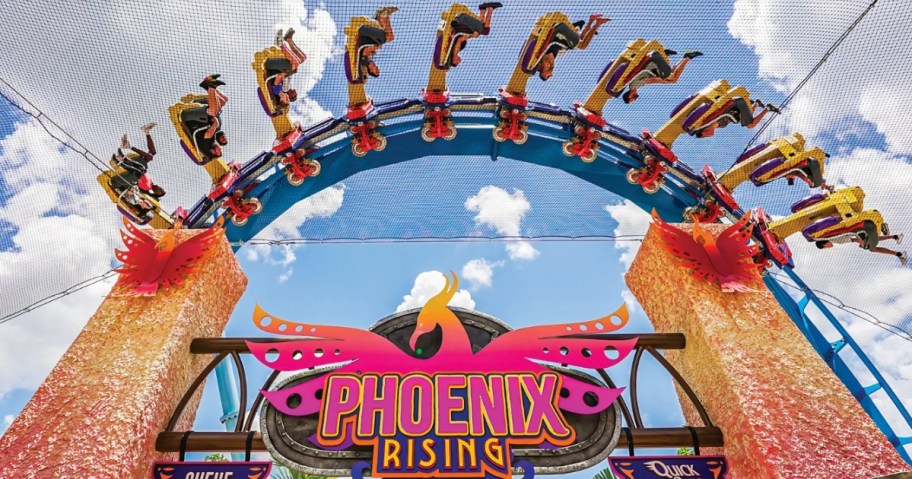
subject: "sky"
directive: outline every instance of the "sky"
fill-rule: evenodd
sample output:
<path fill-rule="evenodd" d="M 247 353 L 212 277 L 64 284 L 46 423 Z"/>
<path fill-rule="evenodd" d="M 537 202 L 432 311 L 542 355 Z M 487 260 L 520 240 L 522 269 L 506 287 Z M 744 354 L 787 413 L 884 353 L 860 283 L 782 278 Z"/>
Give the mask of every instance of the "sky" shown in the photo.
<path fill-rule="evenodd" d="M 74 11 L 61 0 L 35 16 L 28 1 L 0 4 L 0 27 L 18 32 L 0 45 L 0 89 L 31 114 L 41 111 L 104 161 L 125 131 L 137 142 L 139 125 L 155 120 L 159 152 L 151 174 L 167 191 L 165 209 L 191 205 L 207 187 L 205 173 L 182 156 L 167 118 L 166 106 L 193 90 L 203 74 L 222 72 L 229 98 L 224 119 L 231 158 L 242 161 L 271 146 L 271 127 L 256 102 L 249 63 L 253 52 L 269 45 L 276 28 L 294 26 L 308 60 L 292 81 L 301 96 L 293 116 L 305 125 L 345 111 L 344 78 L 339 53 L 344 40 L 341 30 L 351 15 L 371 15 L 381 2 L 307 2 L 284 0 L 257 6 L 221 1 L 218 16 L 202 6 L 178 7 L 178 1 L 151 6 L 138 2 L 100 4 Z M 623 274 L 636 251 L 637 242 L 513 242 L 475 243 L 320 244 L 292 247 L 246 246 L 237 253 L 250 282 L 225 331 L 228 336 L 260 336 L 250 320 L 254 303 L 283 318 L 365 327 L 398 310 L 419 306 L 443 284 L 443 272 L 456 271 L 464 281 L 455 303 L 493 315 L 514 327 L 600 317 L 627 301 L 633 314 L 629 332 L 649 332 L 652 327 L 623 284 Z M 558 171 L 514 162 L 459 158 L 428 158 L 357 175 L 296 205 L 260 235 L 264 237 L 334 237 L 476 231 L 505 236 L 538 236 L 557 233 L 644 234 L 649 217 L 631 203 Z M 530 80 L 529 97 L 566 106 L 585 97 L 601 69 L 634 37 L 659 38 L 669 49 L 703 51 L 676 85 L 647 87 L 633 106 L 611 101 L 604 114 L 613 123 L 634 132 L 659 128 L 674 104 L 719 77 L 748 87 L 754 97 L 778 104 L 797 87 L 830 46 L 866 7 L 865 2 L 806 2 L 739 0 L 732 2 L 599 2 L 601 12 L 612 18 L 588 50 L 563 56 L 551 81 Z M 866 204 L 881 210 L 895 231 L 911 231 L 912 136 L 904 129 L 912 119 L 912 79 L 895 75 L 895 64 L 912 61 L 912 49 L 898 33 L 912 21 L 912 8 L 900 0 L 882 1 L 802 89 L 766 134 L 776 136 L 798 131 L 833 155 L 825 170 L 830 184 L 861 185 L 867 193 Z M 81 155 L 64 148 L 33 119 L 0 99 L 0 312 L 4 315 L 111 268 L 120 219 L 95 181 L 96 172 Z M 0 326 L 0 431 L 12 422 L 111 287 L 107 280 Z M 798 237 L 789 240 L 801 274 L 809 284 L 896 325 L 912 320 L 912 273 L 893 259 L 847 247 L 821 252 Z M 401 2 L 393 20 L 397 38 L 377 55 L 384 74 L 367 85 L 375 100 L 415 97 L 427 78 L 426 61 L 443 2 Z M 549 2 L 519 2 L 496 11 L 491 35 L 471 42 L 461 65 L 448 76 L 452 91 L 495 93 L 508 77 L 525 36 L 537 16 L 555 7 Z M 838 314 L 903 398 L 912 397 L 912 359 L 908 341 L 844 314 Z M 674 151 L 697 170 L 704 162 L 723 171 L 755 132 L 729 127 L 710 140 L 680 139 Z M 652 388 L 642 399 L 648 425 L 677 426 L 684 422 L 668 376 L 648 362 L 641 378 Z M 759 189 L 744 185 L 737 191 L 744 207 L 764 204 L 775 214 L 785 214 L 787 205 L 808 194 L 807 188 L 773 185 Z M 212 384 L 204 394 L 195 429 L 219 430 L 220 407 Z M 565 2 L 568 16 L 581 19 L 594 12 L 591 2 Z M 250 385 L 257 388 L 267 373 L 250 364 Z M 797 15 L 816 28 L 792 28 Z M 592 477 L 593 470 L 570 474 L 574 478 Z"/>

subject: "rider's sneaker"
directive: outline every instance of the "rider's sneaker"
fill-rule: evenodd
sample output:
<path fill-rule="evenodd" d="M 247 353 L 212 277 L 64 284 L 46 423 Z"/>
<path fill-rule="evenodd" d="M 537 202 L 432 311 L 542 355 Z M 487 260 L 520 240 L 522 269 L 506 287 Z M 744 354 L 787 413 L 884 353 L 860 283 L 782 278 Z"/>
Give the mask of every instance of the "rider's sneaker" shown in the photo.
<path fill-rule="evenodd" d="M 908 253 L 905 251 L 903 251 L 897 254 L 897 255 L 900 260 L 902 266 L 905 267 L 908 265 Z"/>
<path fill-rule="evenodd" d="M 151 122 L 142 126 L 140 129 L 145 135 L 149 135 L 150 131 L 156 126 L 156 122 Z"/>
<path fill-rule="evenodd" d="M 699 51 L 687 51 L 683 54 L 684 58 L 692 59 L 703 55 L 703 53 Z"/>
<path fill-rule="evenodd" d="M 493 9 L 497 9 L 503 7 L 503 4 L 499 2 L 485 2 L 487 3 L 483 3 L 478 7 L 480 11 L 482 11 L 489 8 Z"/>
<path fill-rule="evenodd" d="M 278 29 L 275 36 L 274 41 L 275 46 L 281 46 L 283 42 L 283 29 L 279 28 L 281 29 Z"/>
<path fill-rule="evenodd" d="M 897 245 L 901 244 L 904 238 L 904 233 L 900 233 L 900 234 L 895 235 Z"/>
<path fill-rule="evenodd" d="M 389 17 L 395 12 L 399 10 L 399 8 L 394 6 L 386 6 L 388 7 L 383 7 L 379 9 L 375 12 L 374 19 L 378 20 L 382 17 Z"/>
<path fill-rule="evenodd" d="M 121 139 L 121 149 L 130 149 L 131 146 L 128 140 L 127 134 L 124 134 Z"/>
<path fill-rule="evenodd" d="M 666 56 L 670 56 L 677 55 L 678 52 L 670 49 L 665 49 L 664 52 Z"/>
<path fill-rule="evenodd" d="M 283 38 L 283 39 L 288 40 L 292 39 L 295 32 L 296 31 L 292 28 L 290 28 L 284 33 Z"/>

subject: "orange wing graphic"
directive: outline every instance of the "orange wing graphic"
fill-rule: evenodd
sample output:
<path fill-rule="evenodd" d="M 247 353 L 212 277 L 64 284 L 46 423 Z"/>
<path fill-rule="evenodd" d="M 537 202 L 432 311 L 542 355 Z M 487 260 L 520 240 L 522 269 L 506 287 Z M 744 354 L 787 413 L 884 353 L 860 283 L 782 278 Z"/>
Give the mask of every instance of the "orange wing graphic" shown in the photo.
<path fill-rule="evenodd" d="M 127 251 L 115 250 L 115 257 L 124 264 L 118 271 L 121 275 L 118 292 L 125 295 L 138 296 L 154 296 L 160 287 L 168 287 L 181 284 L 184 278 L 192 272 L 196 265 L 211 254 L 211 245 L 224 233 L 222 217 L 215 224 L 205 231 L 181 243 L 177 243 L 177 228 L 170 230 L 158 241 L 148 235 L 124 218 L 125 231 L 121 231 L 121 236 Z"/>
<path fill-rule="evenodd" d="M 691 235 L 664 222 L 653 209 L 652 214 L 656 231 L 668 251 L 685 262 L 688 267 L 692 269 L 695 277 L 705 279 L 710 282 L 718 282 L 723 292 L 749 292 L 753 290 L 747 285 L 760 281 L 759 272 L 753 260 L 758 251 L 757 246 L 748 244 L 754 224 L 749 223 L 750 210 L 738 221 L 725 230 L 716 238 L 701 228 L 699 222 L 695 222 Z"/>

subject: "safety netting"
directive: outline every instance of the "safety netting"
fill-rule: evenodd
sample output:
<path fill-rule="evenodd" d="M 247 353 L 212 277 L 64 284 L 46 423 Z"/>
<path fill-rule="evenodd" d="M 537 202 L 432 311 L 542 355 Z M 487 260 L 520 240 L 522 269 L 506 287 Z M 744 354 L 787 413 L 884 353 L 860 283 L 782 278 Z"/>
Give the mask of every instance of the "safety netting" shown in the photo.
<path fill-rule="evenodd" d="M 220 73 L 229 99 L 221 118 L 229 138 L 224 157 L 242 164 L 273 145 L 274 131 L 258 100 L 252 62 L 254 53 L 272 44 L 277 29 L 295 27 L 295 40 L 309 57 L 290 81 L 300 96 L 291 117 L 306 126 L 344 114 L 348 99 L 343 60 L 346 26 L 352 16 L 371 17 L 382 2 L 178 2 L 126 2 L 71 5 L 54 2 L 37 9 L 34 2 L 13 0 L 0 3 L 0 23 L 5 33 L 0 46 L 0 273 L 4 291 L 1 317 L 45 296 L 110 270 L 120 216 L 97 182 L 125 132 L 134 146 L 146 147 L 139 127 L 151 121 L 157 151 L 149 173 L 167 192 L 161 201 L 166 211 L 192 206 L 209 191 L 210 178 L 182 151 L 167 108 L 188 93 L 203 93 L 198 84 L 206 74 Z M 585 49 L 560 55 L 551 80 L 530 79 L 529 99 L 566 108 L 589 95 L 603 69 L 635 38 L 658 39 L 680 59 L 686 51 L 700 51 L 676 84 L 645 86 L 634 104 L 612 99 L 603 113 L 608 122 L 635 135 L 660 128 L 675 105 L 718 78 L 746 87 L 754 98 L 782 107 L 754 129 L 731 126 L 706 139 L 683 137 L 673 147 L 678 157 L 697 171 L 705 164 L 724 172 L 747 147 L 798 131 L 830 154 L 824 175 L 833 186 L 860 186 L 866 191 L 865 206 L 881 211 L 893 232 L 911 232 L 912 136 L 908 133 L 911 79 L 903 73 L 912 52 L 904 34 L 912 23 L 912 4 L 903 0 L 706 2 L 702 1 L 560 2 L 511 1 L 495 11 L 490 35 L 471 40 L 447 78 L 451 92 L 492 95 L 507 82 L 536 18 L 559 9 L 575 22 L 599 13 L 611 19 Z M 282 212 L 263 212 L 272 223 L 258 238 L 280 242 L 461 240 L 466 239 L 612 239 L 627 231 L 631 220 L 641 235 L 649 221 L 619 196 L 559 170 L 505 158 L 454 154 L 424 158 L 359 173 Z M 821 252 L 798 235 L 789 239 L 800 272 L 811 285 L 865 311 L 869 319 L 911 333 L 909 309 L 895 306 L 912 303 L 912 273 L 894 257 L 869 253 L 849 244 Z M 449 1 L 398 1 L 391 21 L 396 36 L 374 56 L 382 75 L 369 81 L 366 92 L 377 102 L 417 98 L 426 84 L 438 24 Z M 744 208 L 762 207 L 773 216 L 787 216 L 789 205 L 812 192 L 803 184 L 789 186 L 782 181 L 758 188 L 746 183 L 735 192 Z M 79 242 L 79 254 L 60 244 Z"/>

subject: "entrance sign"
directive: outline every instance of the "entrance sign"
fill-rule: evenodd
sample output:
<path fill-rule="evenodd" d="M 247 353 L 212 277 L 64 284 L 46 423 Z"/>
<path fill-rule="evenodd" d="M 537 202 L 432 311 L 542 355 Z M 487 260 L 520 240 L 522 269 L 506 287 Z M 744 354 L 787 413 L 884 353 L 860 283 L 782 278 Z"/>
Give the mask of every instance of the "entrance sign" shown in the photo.
<path fill-rule="evenodd" d="M 621 479 L 723 479 L 728 477 L 728 467 L 724 456 L 639 456 L 635 457 L 609 457 L 609 463 L 614 473 Z"/>
<path fill-rule="evenodd" d="M 264 443 L 278 461 L 303 472 L 333 476 L 417 477 L 506 478 L 520 472 L 529 479 L 535 472 L 566 473 L 594 465 L 608 457 L 621 432 L 615 401 L 623 389 L 610 387 L 589 375 L 566 366 L 599 370 L 618 364 L 635 348 L 636 338 L 617 340 L 603 335 L 627 324 L 626 309 L 593 321 L 540 326 L 511 330 L 504 324 L 474 312 L 450 310 L 446 305 L 459 288 L 455 277 L 419 311 L 399 314 L 367 331 L 353 328 L 295 323 L 276 318 L 257 308 L 254 321 L 264 331 L 309 337 L 294 341 L 247 342 L 255 358 L 277 371 L 302 371 L 263 394 L 266 400 L 260 414 Z"/>
<path fill-rule="evenodd" d="M 551 371 L 538 374 L 524 373 L 498 374 L 438 374 L 431 376 L 421 373 L 404 375 L 332 375 L 328 378 L 320 415 L 317 442 L 324 446 L 336 446 L 346 442 L 373 447 L 373 471 L 383 477 L 405 477 L 428 474 L 458 473 L 465 477 L 484 477 L 486 473 L 500 477 L 511 476 L 511 446 L 519 444 L 566 446 L 572 443 L 575 435 L 558 407 L 562 376 Z"/>
<path fill-rule="evenodd" d="M 271 469 L 272 462 L 160 462 L 153 465 L 152 474 L 152 479 L 266 479 Z"/>

